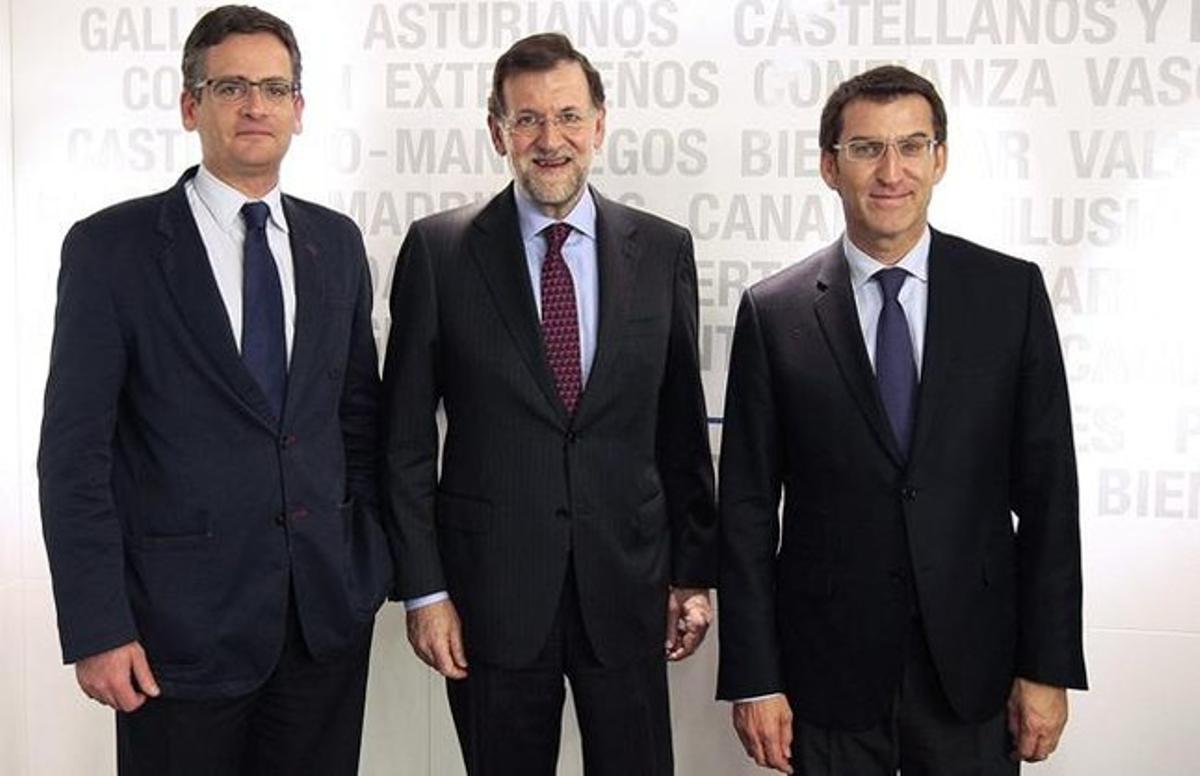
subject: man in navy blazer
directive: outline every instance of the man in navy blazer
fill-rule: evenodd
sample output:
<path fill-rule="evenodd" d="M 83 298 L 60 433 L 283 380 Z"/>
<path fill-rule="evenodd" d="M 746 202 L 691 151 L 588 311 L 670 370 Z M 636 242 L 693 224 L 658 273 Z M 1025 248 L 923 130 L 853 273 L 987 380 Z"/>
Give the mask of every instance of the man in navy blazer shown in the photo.
<path fill-rule="evenodd" d="M 357 763 L 373 615 L 392 585 L 390 555 L 377 513 L 377 360 L 370 320 L 372 295 L 361 235 L 346 217 L 279 192 L 279 169 L 292 135 L 301 129 L 300 53 L 288 24 L 255 8 L 225 5 L 201 17 L 183 49 L 182 123 L 199 134 L 204 164 L 188 170 L 170 191 L 112 206 L 76 224 L 65 238 L 39 461 L 42 513 L 65 662 L 74 663 L 84 693 L 117 710 L 119 772 L 123 774 L 354 774 Z"/>
<path fill-rule="evenodd" d="M 883 66 L 851 78 L 831 94 L 821 118 L 822 176 L 841 197 L 847 230 L 840 241 L 746 291 L 739 308 L 730 365 L 720 472 L 721 568 L 719 697 L 734 701 L 734 725 L 746 749 L 758 764 L 789 773 L 868 776 L 907 774 L 1002 776 L 1052 753 L 1067 721 L 1067 688 L 1086 687 L 1081 632 L 1081 582 L 1077 486 L 1067 386 L 1051 308 L 1038 267 L 929 228 L 926 209 L 947 162 L 945 108 L 931 83 L 901 67 Z"/>

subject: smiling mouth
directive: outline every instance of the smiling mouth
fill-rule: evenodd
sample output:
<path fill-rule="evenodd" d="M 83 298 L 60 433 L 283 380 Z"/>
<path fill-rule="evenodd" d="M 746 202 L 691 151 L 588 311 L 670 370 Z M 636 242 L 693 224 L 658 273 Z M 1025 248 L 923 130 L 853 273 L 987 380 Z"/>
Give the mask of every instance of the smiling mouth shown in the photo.
<path fill-rule="evenodd" d="M 556 159 L 533 159 L 534 165 L 540 169 L 552 170 L 559 169 L 568 165 L 572 161 L 568 158 L 560 158 Z"/>

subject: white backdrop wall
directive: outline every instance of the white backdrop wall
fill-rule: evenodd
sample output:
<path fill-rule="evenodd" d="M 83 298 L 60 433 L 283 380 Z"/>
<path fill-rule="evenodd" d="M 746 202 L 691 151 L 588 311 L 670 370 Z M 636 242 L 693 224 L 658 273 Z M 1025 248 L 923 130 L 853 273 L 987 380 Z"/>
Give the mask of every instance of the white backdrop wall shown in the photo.
<path fill-rule="evenodd" d="M 483 114 L 492 61 L 517 37 L 546 29 L 567 31 L 600 68 L 609 88 L 609 135 L 592 175 L 600 190 L 689 225 L 698 241 L 704 370 L 711 416 L 719 417 L 734 308 L 742 288 L 834 239 L 842 228 L 839 202 L 819 181 L 816 133 L 820 106 L 837 81 L 879 62 L 901 62 L 936 80 L 950 112 L 950 170 L 934 196 L 933 224 L 1041 264 L 1055 305 L 1070 375 L 1080 462 L 1088 659 L 1094 690 L 1072 696 L 1073 718 L 1060 754 L 1031 773 L 1106 776 L 1195 774 L 1200 686 L 1200 371 L 1196 182 L 1200 168 L 1200 0 L 632 0 L 340 3 L 300 0 L 263 4 L 293 23 L 304 52 L 307 119 L 284 168 L 286 190 L 350 213 L 364 231 L 376 286 L 376 326 L 382 337 L 393 258 L 411 219 L 494 192 L 507 180 L 486 139 Z M 72 672 L 60 665 L 37 507 L 35 459 L 61 238 L 71 222 L 113 201 L 167 187 L 200 153 L 178 119 L 180 46 L 193 22 L 210 4 L 65 0 L 9 0 L 0 4 L 0 158 L 0 357 L 7 366 L 0 396 L 0 614 L 8 637 L 0 641 L 0 772 L 15 775 L 106 774 L 113 770 L 112 717 L 76 692 Z M 399 608 L 390 605 L 379 618 L 369 693 L 362 773 L 432 776 L 462 773 L 441 685 L 408 654 Z M 728 727 L 728 709 L 712 701 L 717 644 L 711 638 L 696 658 L 671 669 L 678 773 L 703 776 L 752 773 Z M 569 720 L 561 774 L 579 774 L 578 741 Z"/>

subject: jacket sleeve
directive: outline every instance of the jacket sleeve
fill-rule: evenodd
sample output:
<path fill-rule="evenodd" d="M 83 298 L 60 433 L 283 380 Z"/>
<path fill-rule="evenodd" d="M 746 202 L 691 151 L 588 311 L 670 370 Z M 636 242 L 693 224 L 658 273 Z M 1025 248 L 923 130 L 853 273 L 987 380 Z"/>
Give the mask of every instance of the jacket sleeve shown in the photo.
<path fill-rule="evenodd" d="M 73 662 L 137 639 L 137 633 L 125 588 L 123 539 L 111 485 L 114 431 L 127 367 L 126 345 L 98 238 L 86 236 L 84 226 L 77 223 L 64 240 L 58 286 L 58 297 L 38 459 L 39 487 L 43 531 L 49 562 L 64 662 Z"/>
<path fill-rule="evenodd" d="M 699 367 L 698 336 L 698 293 L 692 238 L 685 231 L 675 258 L 672 316 L 666 364 L 659 399 L 656 441 L 656 463 L 662 480 L 671 530 L 671 583 L 679 587 L 715 588 L 717 569 L 716 515 L 711 451 L 708 439 L 707 414 Z"/>
<path fill-rule="evenodd" d="M 446 589 L 434 524 L 438 449 L 436 413 L 440 397 L 438 371 L 438 303 L 432 259 L 419 223 L 412 225 L 399 253 L 390 298 L 391 325 L 384 368 L 385 523 L 391 536 L 400 598 L 411 599 Z"/>
<path fill-rule="evenodd" d="M 780 534 L 778 508 L 781 490 L 782 453 L 779 438 L 779 419 L 772 387 L 769 361 L 752 291 L 745 292 L 739 306 L 729 367 L 720 463 L 720 527 L 721 557 L 718 619 L 720 641 L 717 698 L 732 700 L 762 696 L 784 690 L 776 618 L 776 557 Z"/>
<path fill-rule="evenodd" d="M 1052 310 L 1039 269 L 1029 264 L 1028 315 L 1021 357 L 1012 457 L 1011 503 L 1019 520 L 1017 538 L 1019 632 L 1018 636 L 1017 675 L 1059 687 L 1085 688 L 1087 684 L 1082 647 L 1082 594 L 1078 486 L 1066 376 Z"/>

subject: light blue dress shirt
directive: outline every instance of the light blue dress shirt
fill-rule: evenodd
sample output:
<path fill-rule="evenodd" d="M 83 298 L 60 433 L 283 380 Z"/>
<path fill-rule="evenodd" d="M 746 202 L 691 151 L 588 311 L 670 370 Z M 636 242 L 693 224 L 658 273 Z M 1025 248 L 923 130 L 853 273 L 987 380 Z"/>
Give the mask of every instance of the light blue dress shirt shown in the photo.
<path fill-rule="evenodd" d="M 849 237 L 843 233 L 842 246 L 849 266 L 850 278 L 864 343 L 873 369 L 875 365 L 875 350 L 878 321 L 883 305 L 879 284 L 872 279 L 875 273 L 890 266 L 904 268 L 909 274 L 898 295 L 898 301 L 905 314 L 911 339 L 918 377 L 921 373 L 928 302 L 928 267 L 931 233 L 927 225 L 922 236 L 910 251 L 894 264 L 886 265 L 873 258 L 853 244 Z"/>
<path fill-rule="evenodd" d="M 596 232 L 596 206 L 590 191 L 585 187 L 582 197 L 573 209 L 562 221 L 574 227 L 561 250 L 574 284 L 579 328 L 582 378 L 585 389 L 594 359 L 597 341 L 599 292 Z M 514 185 L 518 218 L 534 300 L 541 321 L 541 271 L 547 248 L 547 239 L 541 232 L 557 221 L 542 213 L 519 185 Z"/>

